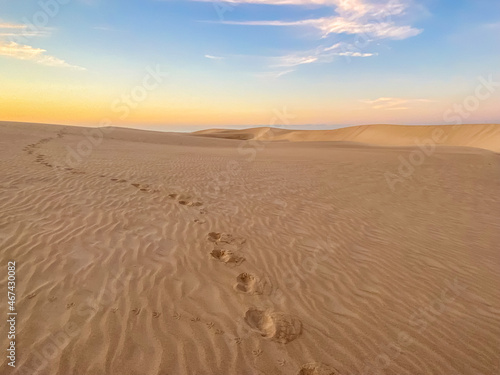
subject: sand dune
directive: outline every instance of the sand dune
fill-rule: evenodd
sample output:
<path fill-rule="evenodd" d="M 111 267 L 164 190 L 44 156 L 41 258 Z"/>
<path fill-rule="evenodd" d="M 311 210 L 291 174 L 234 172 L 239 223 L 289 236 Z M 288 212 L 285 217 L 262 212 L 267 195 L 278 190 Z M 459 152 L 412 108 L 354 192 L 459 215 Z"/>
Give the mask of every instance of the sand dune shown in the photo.
<path fill-rule="evenodd" d="M 212 129 L 194 132 L 193 135 L 232 139 L 247 140 L 288 141 L 296 142 L 313 141 L 340 141 L 357 142 L 385 146 L 413 146 L 417 144 L 423 144 L 430 143 L 438 145 L 459 146 L 481 148 L 500 153 L 500 124 L 469 124 L 467 125 L 427 126 L 377 125 L 368 125 L 348 127 L 332 130 L 290 130 L 266 127 L 237 130 Z"/>
<path fill-rule="evenodd" d="M 447 130 L 449 147 L 438 147 L 416 165 L 412 158 L 420 149 L 412 145 L 411 137 L 427 138 L 434 128 L 362 127 L 324 133 L 342 142 L 314 142 L 322 134 L 263 129 L 198 136 L 119 129 L 92 129 L 34 124 L 0 123 L 0 264 L 17 261 L 18 367 L 11 370 L 4 355 L 0 364 L 0 374 L 79 375 L 210 375 L 410 374 L 441 375 L 491 375 L 500 374 L 500 258 L 497 251 L 500 240 L 500 159 L 496 153 L 498 126 L 471 125 Z M 0 275 L 1 301 L 6 307 L 7 271 Z M 310 142 L 249 142 L 241 139 L 303 139 Z M 213 138 L 234 133 L 240 141 Z M 0 335 L 5 341 L 8 327 L 0 324 Z M 387 174 L 397 175 L 397 183 L 391 187 Z M 392 145 L 388 147 L 367 146 L 356 142 Z"/>

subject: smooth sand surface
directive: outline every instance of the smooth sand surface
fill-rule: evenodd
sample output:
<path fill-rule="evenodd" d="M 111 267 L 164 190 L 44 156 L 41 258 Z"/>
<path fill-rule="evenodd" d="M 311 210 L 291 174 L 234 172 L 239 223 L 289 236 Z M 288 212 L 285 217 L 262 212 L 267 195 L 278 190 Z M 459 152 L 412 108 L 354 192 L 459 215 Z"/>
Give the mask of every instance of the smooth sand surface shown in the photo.
<path fill-rule="evenodd" d="M 30 124 L 0 123 L 0 221 L 2 309 L 6 317 L 7 261 L 17 261 L 17 368 L 12 370 L 2 355 L 0 374 L 83 375 L 189 375 L 326 374 L 496 375 L 500 373 L 500 170 L 498 125 L 474 125 L 446 128 L 447 140 L 431 147 L 426 140 L 437 127 L 361 127 L 338 131 L 343 135 L 266 129 L 206 134 L 159 133 L 116 128 L 98 129 Z M 7 326 L 0 323 L 0 336 L 6 349 Z M 416 137 L 429 148 L 414 146 Z"/>

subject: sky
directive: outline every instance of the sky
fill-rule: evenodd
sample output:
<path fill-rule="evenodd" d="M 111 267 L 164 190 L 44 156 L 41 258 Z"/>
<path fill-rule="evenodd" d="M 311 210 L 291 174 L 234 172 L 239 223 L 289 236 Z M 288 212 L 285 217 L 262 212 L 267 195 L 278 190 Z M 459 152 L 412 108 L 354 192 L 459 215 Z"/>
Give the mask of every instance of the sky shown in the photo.
<path fill-rule="evenodd" d="M 152 129 L 248 126 L 270 126 L 314 128 L 377 123 L 415 124 L 500 123 L 500 2 L 496 0 L 235 0 L 228 1 L 190 0 L 30 0 L 16 1 L 0 0 L 0 121 L 36 122 L 96 126 L 126 126 Z"/>

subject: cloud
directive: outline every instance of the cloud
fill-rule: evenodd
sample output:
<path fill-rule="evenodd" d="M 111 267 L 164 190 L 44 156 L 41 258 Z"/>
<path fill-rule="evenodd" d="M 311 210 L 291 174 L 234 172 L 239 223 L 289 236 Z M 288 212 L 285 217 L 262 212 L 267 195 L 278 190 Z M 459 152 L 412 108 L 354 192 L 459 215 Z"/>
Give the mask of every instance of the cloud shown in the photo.
<path fill-rule="evenodd" d="M 273 67 L 291 67 L 300 65 L 305 64 L 309 64 L 317 61 L 318 59 L 317 57 L 313 56 L 305 56 L 295 55 L 291 54 L 293 55 L 287 55 L 276 58 L 277 62 L 276 64 L 270 66 Z"/>
<path fill-rule="evenodd" d="M 19 24 L 3 22 L 0 22 L 0 37 L 9 37 L 17 42 L 24 38 L 33 37 L 41 37 L 50 35 L 51 29 L 47 28 L 48 27 L 34 29 L 30 29 L 27 25 L 23 24 Z"/>
<path fill-rule="evenodd" d="M 276 79 L 288 74 L 289 74 L 295 71 L 294 69 L 288 69 L 290 70 L 276 71 L 272 71 L 268 72 L 260 73 L 256 75 L 258 78 L 271 79 Z"/>
<path fill-rule="evenodd" d="M 4 42 L 0 41 L 0 56 L 4 56 L 22 60 L 32 61 L 39 64 L 47 66 L 56 67 L 69 68 L 77 70 L 85 70 L 87 69 L 77 66 L 71 65 L 60 59 L 46 54 L 46 50 L 25 45 L 21 45 L 14 42 Z"/>
<path fill-rule="evenodd" d="M 20 41 L 25 38 L 36 37 L 48 35 L 48 34 L 43 32 L 37 31 L 24 31 L 22 34 L 14 32 L 1 32 L 0 30 L 0 37 L 10 37 L 11 39 L 15 39 L 16 41 Z"/>
<path fill-rule="evenodd" d="M 377 56 L 378 53 L 367 50 L 370 44 L 378 40 L 403 40 L 420 34 L 423 30 L 412 26 L 407 19 L 415 17 L 411 10 L 414 10 L 413 0 L 224 0 L 224 4 L 235 6 L 239 4 L 269 5 L 278 6 L 291 5 L 308 8 L 318 8 L 322 7 L 331 8 L 331 15 L 319 18 L 259 20 L 221 20 L 213 22 L 231 25 L 283 27 L 298 27 L 309 28 L 318 32 L 318 40 L 324 41 L 330 39 L 332 46 L 319 46 L 313 49 L 307 50 L 276 57 L 268 57 L 269 63 L 266 68 L 287 68 L 316 63 L 328 63 L 341 56 L 348 62 L 353 58 L 365 58 Z M 192 0 L 205 2 L 210 0 Z M 411 17 L 406 16 L 411 13 Z"/>
<path fill-rule="evenodd" d="M 427 99 L 410 99 L 387 97 L 381 97 L 374 100 L 361 100 L 361 102 L 367 104 L 371 105 L 371 109 L 394 110 L 401 110 L 410 109 L 406 105 L 413 103 L 429 103 L 434 101 Z"/>
<path fill-rule="evenodd" d="M 35 37 L 46 36 L 50 34 L 50 29 L 46 28 L 32 31 L 28 29 L 27 25 L 10 23 L 0 22 L 0 56 L 4 56 L 15 59 L 31 61 L 42 65 L 54 67 L 68 68 L 76 70 L 86 70 L 86 69 L 78 66 L 72 65 L 59 58 L 46 54 L 46 50 L 40 48 L 36 48 L 29 45 L 21 44 L 21 41 L 25 41 L 29 37 Z M 7 37 L 8 41 L 3 40 Z"/>
<path fill-rule="evenodd" d="M 292 5 L 310 7 L 331 7 L 335 8 L 336 12 L 340 14 L 362 16 L 370 13 L 375 16 L 388 15 L 398 15 L 403 13 L 407 7 L 408 0 L 386 0 L 385 4 L 379 1 L 361 0 L 224 0 L 223 2 L 227 4 L 232 4 L 236 5 L 241 4 L 270 5 Z M 195 0 L 193 1 L 206 2 L 213 2 L 213 0 Z"/>
<path fill-rule="evenodd" d="M 395 25 L 393 22 L 372 22 L 355 19 L 348 19 L 341 17 L 329 17 L 331 18 L 326 18 L 304 21 L 308 24 L 320 30 L 324 36 L 331 34 L 362 34 L 373 38 L 382 39 L 388 38 L 391 39 L 405 39 L 419 34 L 423 31 L 406 25 L 402 26 Z"/>
<path fill-rule="evenodd" d="M 409 0 L 386 0 L 385 2 L 366 0 L 243 0 L 230 0 L 224 2 L 234 4 L 250 4 L 287 5 L 316 6 L 329 6 L 335 8 L 336 16 L 292 21 L 277 20 L 267 21 L 221 21 L 226 24 L 256 26 L 308 26 L 318 29 L 324 38 L 330 34 L 361 34 L 380 39 L 405 39 L 419 34 L 423 31 L 408 25 L 397 25 L 392 18 L 404 15 L 409 7 Z"/>
<path fill-rule="evenodd" d="M 204 57 L 209 59 L 216 60 L 220 60 L 224 59 L 223 57 L 210 55 L 209 54 L 205 54 L 207 55 L 204 55 Z"/>
<path fill-rule="evenodd" d="M 359 8 L 361 1 L 357 0 L 224 0 L 223 3 L 234 4 L 245 4 L 268 5 L 294 5 L 315 7 L 322 6 L 337 6 L 349 8 Z M 206 2 L 211 2 L 214 0 L 195 0 L 193 1 Z"/>
<path fill-rule="evenodd" d="M 353 45 L 344 42 L 340 42 L 328 47 L 320 47 L 309 51 L 272 58 L 273 62 L 271 63 L 271 67 L 291 67 L 304 64 L 319 63 L 327 63 L 333 61 L 336 57 L 341 56 L 346 58 L 355 57 L 370 57 L 377 56 L 377 53 L 371 53 L 367 52 L 365 53 L 359 52 L 357 48 Z"/>
<path fill-rule="evenodd" d="M 26 25 L 20 24 L 4 23 L 0 22 L 0 29 L 25 29 L 26 27 Z"/>
<path fill-rule="evenodd" d="M 419 34 L 423 31 L 406 25 L 402 26 L 398 26 L 391 22 L 368 22 L 356 19 L 348 19 L 341 17 L 326 17 L 326 18 L 292 21 L 223 21 L 224 24 L 255 26 L 311 26 L 321 31 L 323 37 L 333 34 L 362 34 L 373 38 L 382 39 L 388 38 L 391 39 L 405 39 Z"/>
<path fill-rule="evenodd" d="M 369 53 L 351 52 L 342 52 L 337 54 L 338 56 L 357 57 L 368 57 L 375 56 L 378 54 L 376 53 Z"/>

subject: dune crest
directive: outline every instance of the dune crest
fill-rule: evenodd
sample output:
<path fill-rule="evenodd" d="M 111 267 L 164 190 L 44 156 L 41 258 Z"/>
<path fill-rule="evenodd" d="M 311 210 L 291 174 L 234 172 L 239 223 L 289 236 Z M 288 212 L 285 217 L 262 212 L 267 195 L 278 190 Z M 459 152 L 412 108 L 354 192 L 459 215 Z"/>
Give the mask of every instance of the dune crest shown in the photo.
<path fill-rule="evenodd" d="M 339 141 L 364 143 L 381 146 L 414 146 L 418 144 L 425 144 L 432 143 L 436 145 L 473 147 L 500 152 L 500 124 L 465 124 L 463 125 L 423 125 L 419 126 L 399 125 L 363 125 L 330 130 L 291 130 L 266 127 L 252 128 L 239 130 L 229 129 L 214 129 L 204 130 L 192 133 L 196 136 L 200 136 L 231 139 L 272 141 L 311 142 Z"/>

